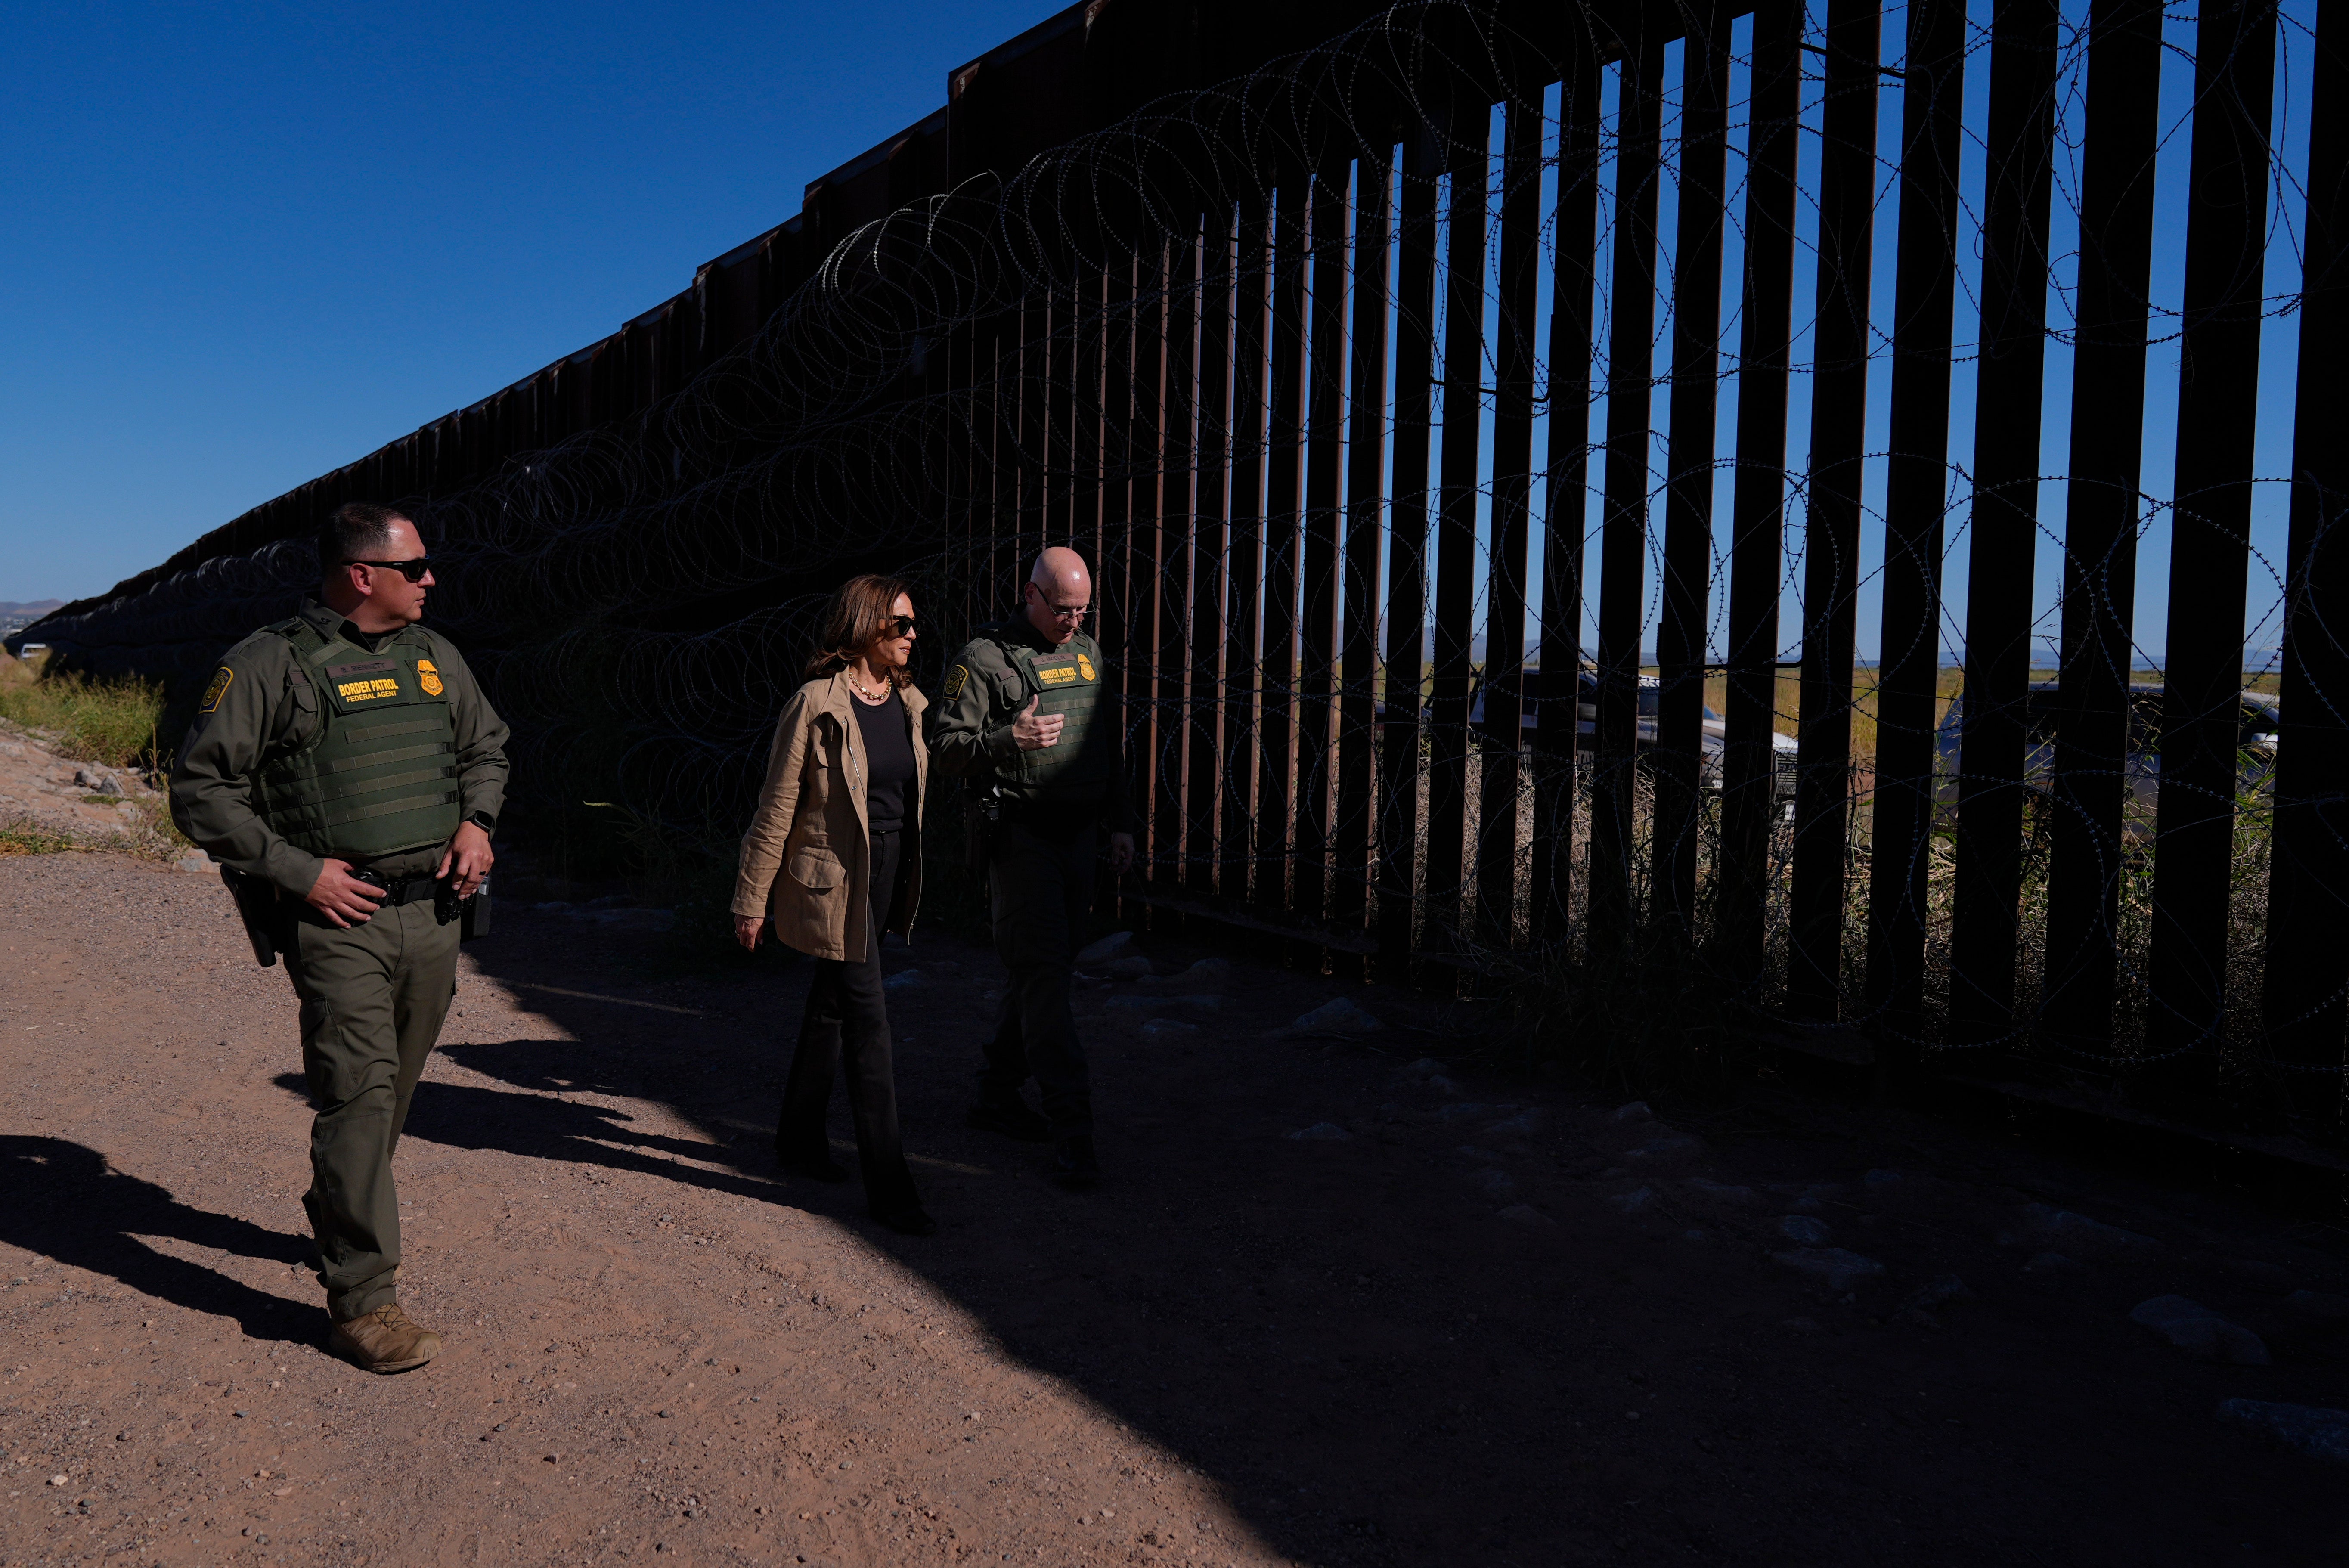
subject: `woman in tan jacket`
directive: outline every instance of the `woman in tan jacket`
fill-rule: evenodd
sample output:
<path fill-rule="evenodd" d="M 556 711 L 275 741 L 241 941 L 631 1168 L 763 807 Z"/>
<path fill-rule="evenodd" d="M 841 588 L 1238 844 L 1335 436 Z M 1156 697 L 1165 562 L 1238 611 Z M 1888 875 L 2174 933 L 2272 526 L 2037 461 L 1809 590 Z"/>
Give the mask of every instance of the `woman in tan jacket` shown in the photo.
<path fill-rule="evenodd" d="M 832 1160 L 825 1124 L 833 1081 L 843 1056 L 869 1212 L 903 1234 L 931 1235 L 937 1225 L 921 1206 L 900 1142 L 880 954 L 883 932 L 909 933 L 920 890 L 920 820 L 927 763 L 921 720 L 925 701 L 909 678 L 916 620 L 910 594 L 898 580 L 866 574 L 845 583 L 833 597 L 804 686 L 785 704 L 772 744 L 761 804 L 742 841 L 732 908 L 737 941 L 754 950 L 767 932 L 817 960 L 779 1118 L 775 1150 L 785 1170 L 821 1181 L 843 1181 L 848 1173 Z"/>

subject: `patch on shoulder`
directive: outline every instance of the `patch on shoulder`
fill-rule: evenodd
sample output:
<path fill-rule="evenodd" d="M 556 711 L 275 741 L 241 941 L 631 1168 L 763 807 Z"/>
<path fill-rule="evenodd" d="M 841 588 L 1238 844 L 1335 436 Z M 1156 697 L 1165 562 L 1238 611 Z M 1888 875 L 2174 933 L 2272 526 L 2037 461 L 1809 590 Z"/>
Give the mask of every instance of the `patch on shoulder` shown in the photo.
<path fill-rule="evenodd" d="M 204 692 L 199 707 L 199 713 L 209 715 L 215 711 L 233 679 L 234 671 L 224 665 L 220 667 Z"/>
<path fill-rule="evenodd" d="M 946 677 L 942 689 L 944 700 L 950 702 L 957 698 L 968 683 L 968 672 L 966 665 L 958 664 L 952 667 Z"/>

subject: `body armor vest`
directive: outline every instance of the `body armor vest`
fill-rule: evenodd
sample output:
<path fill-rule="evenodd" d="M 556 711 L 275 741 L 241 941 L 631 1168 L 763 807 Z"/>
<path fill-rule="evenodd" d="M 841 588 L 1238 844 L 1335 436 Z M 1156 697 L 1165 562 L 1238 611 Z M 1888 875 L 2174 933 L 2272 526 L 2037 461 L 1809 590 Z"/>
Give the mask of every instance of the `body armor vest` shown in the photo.
<path fill-rule="evenodd" d="M 1024 709 L 1029 696 L 1036 696 L 1038 716 L 1060 714 L 1065 721 L 1056 746 L 1021 752 L 1004 772 L 1006 782 L 1034 789 L 1040 798 L 1096 799 L 1119 772 L 1119 735 L 1112 713 L 1102 712 L 1103 684 L 1098 646 L 1088 637 L 1081 636 L 1049 653 L 1017 641 L 1004 641 L 1003 649 L 1027 687 L 1018 705 Z"/>
<path fill-rule="evenodd" d="M 419 634 L 399 633 L 375 652 L 325 634 L 297 617 L 267 629 L 292 643 L 298 669 L 316 696 L 316 723 L 293 751 L 263 765 L 259 777 L 260 812 L 287 841 L 313 854 L 362 861 L 445 841 L 461 823 L 453 717 L 429 641 Z"/>

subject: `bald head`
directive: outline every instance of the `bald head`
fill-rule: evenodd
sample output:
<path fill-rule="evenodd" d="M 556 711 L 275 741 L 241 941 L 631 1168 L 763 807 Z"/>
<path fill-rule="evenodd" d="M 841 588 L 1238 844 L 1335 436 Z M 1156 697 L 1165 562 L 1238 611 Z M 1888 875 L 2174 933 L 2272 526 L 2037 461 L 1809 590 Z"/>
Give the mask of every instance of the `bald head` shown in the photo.
<path fill-rule="evenodd" d="M 1025 612 L 1030 624 L 1041 637 L 1056 646 L 1067 643 L 1081 630 L 1092 600 L 1092 578 L 1084 559 L 1072 549 L 1056 546 L 1041 551 L 1022 595 Z"/>

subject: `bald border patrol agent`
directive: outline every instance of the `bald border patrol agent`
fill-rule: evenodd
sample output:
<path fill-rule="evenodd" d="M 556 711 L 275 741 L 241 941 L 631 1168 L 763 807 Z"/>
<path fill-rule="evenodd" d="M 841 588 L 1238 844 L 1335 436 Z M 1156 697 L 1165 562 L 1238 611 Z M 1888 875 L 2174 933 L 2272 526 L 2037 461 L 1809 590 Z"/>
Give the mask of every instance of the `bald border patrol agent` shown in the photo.
<path fill-rule="evenodd" d="M 1099 1184 L 1088 1075 L 1070 1003 L 1075 953 L 1083 941 L 1095 879 L 1100 834 L 1106 830 L 1110 868 L 1122 874 L 1134 860 L 1133 806 L 1123 755 L 1123 727 L 1101 646 L 1081 628 L 1091 609 L 1091 572 L 1075 551 L 1055 546 L 1041 552 L 1022 593 L 1022 613 L 981 629 L 950 661 L 939 701 L 930 708 L 929 748 L 933 766 L 974 781 L 986 840 L 986 864 L 996 947 L 1009 972 L 994 1033 L 986 1046 L 970 1126 L 1025 1140 L 1055 1142 L 1053 1179 L 1073 1191 Z M 1041 1115 L 1020 1099 L 1021 1086 L 1032 1075 L 1041 1091 Z"/>
<path fill-rule="evenodd" d="M 298 999 L 304 1067 L 316 1113 L 311 1140 L 313 1181 L 305 1197 L 336 1353 L 375 1373 L 407 1371 L 440 1353 L 440 1336 L 409 1319 L 396 1300 L 401 1231 L 391 1164 L 415 1087 L 452 998 L 463 903 L 477 892 L 493 863 L 490 838 L 504 797 L 508 733 L 453 645 L 418 624 L 434 576 L 414 523 L 388 508 L 353 503 L 338 509 L 320 531 L 321 599 L 232 647 L 210 683 L 175 764 L 171 793 L 174 821 L 222 867 L 263 964 L 282 954 Z"/>

